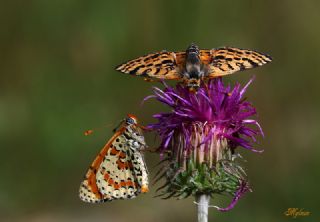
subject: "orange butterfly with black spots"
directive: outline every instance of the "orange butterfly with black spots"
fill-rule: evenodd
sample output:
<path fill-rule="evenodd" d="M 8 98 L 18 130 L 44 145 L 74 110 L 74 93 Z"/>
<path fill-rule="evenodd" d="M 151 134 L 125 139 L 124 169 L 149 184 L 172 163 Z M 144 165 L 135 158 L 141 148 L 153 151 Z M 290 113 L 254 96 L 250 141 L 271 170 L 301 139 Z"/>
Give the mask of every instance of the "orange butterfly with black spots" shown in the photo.
<path fill-rule="evenodd" d="M 120 127 L 103 148 L 90 166 L 80 187 L 79 194 L 81 201 L 92 203 L 97 203 L 115 200 L 116 199 L 130 199 L 135 197 L 140 193 L 144 193 L 148 192 L 148 172 L 142 155 L 140 151 L 147 147 L 141 130 L 143 127 L 139 125 L 136 117 L 129 113 L 127 117 L 122 123 Z"/>
<path fill-rule="evenodd" d="M 256 51 L 230 47 L 226 47 L 208 50 L 207 49 L 199 50 L 198 46 L 192 43 L 185 52 L 170 52 L 164 51 L 146 55 L 120 65 L 115 69 L 121 72 L 133 75 L 145 77 L 146 80 L 153 78 L 165 80 L 182 80 L 191 90 L 195 90 L 200 86 L 200 81 L 227 75 L 237 72 L 261 66 L 272 61 L 271 57 L 265 54 L 260 53 Z"/>

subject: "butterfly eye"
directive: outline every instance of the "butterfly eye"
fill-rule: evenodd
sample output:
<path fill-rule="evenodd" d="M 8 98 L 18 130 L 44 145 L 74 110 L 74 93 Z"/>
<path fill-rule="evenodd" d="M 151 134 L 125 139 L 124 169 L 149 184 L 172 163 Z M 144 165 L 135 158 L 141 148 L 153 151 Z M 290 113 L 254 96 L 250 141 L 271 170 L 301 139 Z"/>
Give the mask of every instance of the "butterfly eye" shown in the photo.
<path fill-rule="evenodd" d="M 134 119 L 130 118 L 127 118 L 126 121 L 127 124 L 134 124 L 135 123 Z"/>

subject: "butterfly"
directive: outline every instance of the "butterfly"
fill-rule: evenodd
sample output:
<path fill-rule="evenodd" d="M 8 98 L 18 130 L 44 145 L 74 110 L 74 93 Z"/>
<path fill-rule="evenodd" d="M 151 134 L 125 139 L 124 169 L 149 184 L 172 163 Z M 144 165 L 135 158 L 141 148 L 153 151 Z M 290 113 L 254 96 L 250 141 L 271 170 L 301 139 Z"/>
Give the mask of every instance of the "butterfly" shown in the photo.
<path fill-rule="evenodd" d="M 79 193 L 80 199 L 85 202 L 92 203 L 97 203 L 115 200 L 118 199 L 130 199 L 135 197 L 140 193 L 144 193 L 148 192 L 148 172 L 142 155 L 140 151 L 147 147 L 142 132 L 143 126 L 139 126 L 136 116 L 129 114 L 121 123 L 115 133 L 102 149 L 89 168 L 83 181 L 80 186 Z"/>
<path fill-rule="evenodd" d="M 165 51 L 149 54 L 127 62 L 116 67 L 116 70 L 125 73 L 133 75 L 145 77 L 145 80 L 149 80 L 153 78 L 165 80 L 182 80 L 191 90 L 195 90 L 200 86 L 200 81 L 227 75 L 240 71 L 261 66 L 272 61 L 271 57 L 265 54 L 260 53 L 256 51 L 244 49 L 229 47 L 218 48 L 209 50 L 207 49 L 199 50 L 198 46 L 192 43 L 185 51 L 175 52 L 169 52 Z"/>

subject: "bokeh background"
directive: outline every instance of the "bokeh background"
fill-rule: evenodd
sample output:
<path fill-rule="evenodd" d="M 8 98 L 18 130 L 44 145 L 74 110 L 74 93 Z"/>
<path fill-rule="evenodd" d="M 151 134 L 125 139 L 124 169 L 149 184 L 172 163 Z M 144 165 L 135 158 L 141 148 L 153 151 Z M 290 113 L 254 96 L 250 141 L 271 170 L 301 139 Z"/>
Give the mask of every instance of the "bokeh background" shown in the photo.
<path fill-rule="evenodd" d="M 289 221 L 294 219 L 284 216 L 284 212 L 292 206 L 311 212 L 311 216 L 295 219 L 299 221 L 319 221 L 319 185 L 320 89 L 320 27 L 320 1 L 305 0 L 255 1 L 251 0 L 233 1 L 204 0 L 200 1 L 151 1 L 147 0 L 125 1 L 81 1 L 77 0 L 59 1 L 38 0 L 22 1 L 0 1 L 0 202 L 0 221 L 141 221 L 196 221 L 196 209 L 192 198 L 178 201 L 154 198 L 156 186 L 151 186 L 151 192 L 129 201 L 118 201 L 97 205 L 84 204 L 78 198 L 78 187 L 87 168 L 97 153 L 111 135 L 111 130 L 126 113 L 135 113 L 144 124 L 152 122 L 151 114 L 164 110 L 161 105 L 151 101 L 141 106 L 142 99 L 150 93 L 153 84 L 116 72 L 113 68 L 120 63 L 147 53 L 162 50 L 184 50 L 193 41 L 203 48 L 226 46 L 254 49 L 272 55 L 274 60 L 271 64 L 225 78 L 226 82 L 245 84 L 254 74 L 256 79 L 247 92 L 247 97 L 256 107 L 259 114 L 258 119 L 264 130 L 265 136 L 257 147 L 266 150 L 262 155 L 244 150 L 241 154 L 248 160 L 245 164 L 254 192 L 245 195 L 231 212 L 222 213 L 210 208 L 210 221 Z M 147 154 L 147 163 L 152 175 L 155 171 L 153 167 L 160 158 L 155 154 Z M 82 136 L 84 130 L 104 125 L 109 125 L 89 137 Z M 220 206 L 225 206 L 230 202 L 230 197 L 218 197 L 211 202 Z M 147 140 L 153 145 L 155 135 L 147 135 Z"/>

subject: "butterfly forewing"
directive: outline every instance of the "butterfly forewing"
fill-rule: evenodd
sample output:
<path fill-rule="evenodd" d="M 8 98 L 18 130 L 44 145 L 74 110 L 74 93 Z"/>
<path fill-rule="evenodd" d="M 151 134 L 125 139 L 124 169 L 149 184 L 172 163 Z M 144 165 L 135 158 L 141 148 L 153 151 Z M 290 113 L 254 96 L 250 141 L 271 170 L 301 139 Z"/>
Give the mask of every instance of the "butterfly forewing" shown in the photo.
<path fill-rule="evenodd" d="M 98 186 L 97 188 L 96 174 L 102 162 L 104 157 L 108 152 L 113 142 L 122 132 L 118 131 L 107 143 L 100 152 L 99 154 L 92 163 L 89 168 L 85 176 L 85 178 L 83 182 L 82 182 L 80 186 L 79 193 L 80 199 L 86 202 L 95 203 L 101 202 L 103 201 L 103 197 L 99 191 Z"/>
<path fill-rule="evenodd" d="M 180 79 L 179 70 L 179 64 L 183 62 L 183 52 L 177 54 L 173 52 L 167 52 L 163 51 L 158 53 L 149 54 L 127 62 L 117 67 L 116 70 L 120 71 L 124 73 L 140 76 L 155 78 L 164 79 Z"/>
<path fill-rule="evenodd" d="M 267 55 L 251 50 L 242 49 L 229 47 L 222 48 L 214 49 L 210 50 L 201 50 L 201 54 L 204 54 L 201 58 L 202 61 L 208 62 L 208 68 L 209 70 L 207 76 L 208 78 L 212 78 L 220 76 L 228 75 L 236 72 L 261 66 L 269 62 L 271 62 L 271 58 Z"/>
<path fill-rule="evenodd" d="M 144 140 L 143 136 L 139 135 L 143 143 L 142 144 L 137 142 L 132 133 L 136 135 L 139 132 L 131 132 L 126 128 L 122 128 L 111 138 L 90 166 L 83 182 L 80 187 L 80 199 L 86 202 L 96 203 L 100 202 L 109 201 L 116 199 L 128 199 L 133 198 L 142 191 L 142 187 L 147 188 L 148 184 L 148 177 L 146 167 L 142 159 L 142 155 L 139 150 L 143 146 Z M 136 144 L 133 149 L 132 144 Z"/>

